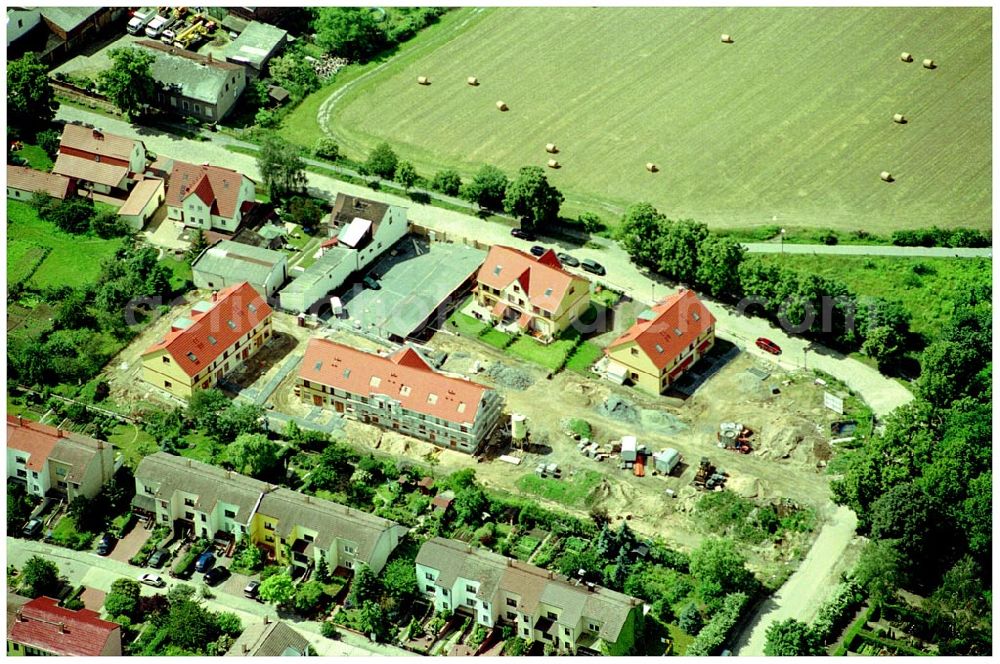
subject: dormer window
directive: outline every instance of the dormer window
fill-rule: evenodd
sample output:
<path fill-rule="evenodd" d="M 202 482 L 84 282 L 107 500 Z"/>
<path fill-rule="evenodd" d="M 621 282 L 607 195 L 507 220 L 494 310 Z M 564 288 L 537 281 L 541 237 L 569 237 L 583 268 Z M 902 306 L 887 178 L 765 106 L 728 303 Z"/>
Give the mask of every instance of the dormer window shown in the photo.
<path fill-rule="evenodd" d="M 217 344 L 217 340 L 214 336 L 210 335 L 209 334 L 208 339 L 208 340 L 211 345 L 215 345 Z"/>
<path fill-rule="evenodd" d="M 256 313 L 257 309 L 255 305 L 254 304 L 250 304 L 249 303 L 248 308 L 251 313 Z"/>
<path fill-rule="evenodd" d="M 428 395 L 427 402 L 428 403 L 432 405 L 436 404 L 438 400 L 438 396 L 432 393 Z"/>
<path fill-rule="evenodd" d="M 403 396 L 409 396 L 411 392 L 411 390 L 410 386 L 404 385 L 400 387 L 400 395 Z"/>
<path fill-rule="evenodd" d="M 700 316 L 698 312 L 696 311 L 694 312 L 692 312 L 692 316 L 693 320 L 698 321 L 700 320 Z"/>
<path fill-rule="evenodd" d="M 371 380 L 370 381 L 370 387 L 374 388 L 378 388 L 379 387 L 381 382 L 381 378 L 377 376 L 372 376 Z"/>
<path fill-rule="evenodd" d="M 494 274 L 495 276 L 499 276 L 501 272 L 502 268 L 500 265 L 496 265 L 494 269 Z"/>
<path fill-rule="evenodd" d="M 197 358 L 193 352 L 189 352 L 188 354 L 187 352 L 187 357 L 190 361 L 194 362 L 198 362 Z"/>
<path fill-rule="evenodd" d="M 682 331 L 678 328 L 674 328 L 675 335 L 679 337 L 682 336 Z"/>
<path fill-rule="evenodd" d="M 351 370 L 352 369 L 348 368 L 344 370 L 343 375 L 345 379 L 349 378 L 351 373 Z"/>
<path fill-rule="evenodd" d="M 658 343 L 654 345 L 657 352 L 662 354 L 664 351 L 663 347 L 659 344 Z"/>
<path fill-rule="evenodd" d="M 458 413 L 464 413 L 466 409 L 466 405 L 465 402 L 460 402 L 457 409 Z"/>
<path fill-rule="evenodd" d="M 234 330 L 238 327 L 236 325 L 233 320 L 229 320 L 228 319 L 227 324 L 230 328 Z"/>
<path fill-rule="evenodd" d="M 551 287 L 546 289 L 544 293 L 545 297 L 551 297 L 553 293 L 553 289 Z"/>

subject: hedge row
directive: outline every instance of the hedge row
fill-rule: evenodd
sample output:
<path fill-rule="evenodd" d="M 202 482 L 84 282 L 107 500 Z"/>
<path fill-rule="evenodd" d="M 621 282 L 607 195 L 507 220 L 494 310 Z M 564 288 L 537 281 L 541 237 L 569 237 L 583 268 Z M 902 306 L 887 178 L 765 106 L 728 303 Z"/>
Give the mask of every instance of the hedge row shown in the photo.
<path fill-rule="evenodd" d="M 714 654 L 723 644 L 729 636 L 730 632 L 740 619 L 742 611 L 748 603 L 749 597 L 744 593 L 731 593 L 724 598 L 721 607 L 690 644 L 684 654 L 688 656 L 708 656 Z"/>

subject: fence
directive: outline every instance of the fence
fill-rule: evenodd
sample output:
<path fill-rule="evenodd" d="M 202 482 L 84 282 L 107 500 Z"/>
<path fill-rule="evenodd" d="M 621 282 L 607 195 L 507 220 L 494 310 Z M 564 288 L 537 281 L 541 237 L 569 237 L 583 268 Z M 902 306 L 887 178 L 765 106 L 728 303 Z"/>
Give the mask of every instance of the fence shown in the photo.
<path fill-rule="evenodd" d="M 55 93 L 65 96 L 90 106 L 99 106 L 105 111 L 116 115 L 120 115 L 118 109 L 102 95 L 65 81 L 51 80 L 49 83 Z"/>

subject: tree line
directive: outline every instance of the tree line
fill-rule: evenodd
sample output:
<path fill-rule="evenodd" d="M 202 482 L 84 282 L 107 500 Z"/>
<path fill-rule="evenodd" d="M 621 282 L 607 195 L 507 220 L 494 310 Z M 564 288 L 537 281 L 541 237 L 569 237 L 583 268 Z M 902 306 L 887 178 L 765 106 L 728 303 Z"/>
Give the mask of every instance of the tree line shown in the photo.
<path fill-rule="evenodd" d="M 638 203 L 628 207 L 617 230 L 617 240 L 639 267 L 702 291 L 723 302 L 739 303 L 744 313 L 762 315 L 789 331 L 844 351 L 860 350 L 877 361 L 881 370 L 893 367 L 902 358 L 911 342 L 910 315 L 899 305 L 881 298 L 860 297 L 839 281 L 815 275 L 800 275 L 791 270 L 767 264 L 755 257 L 749 256 L 738 241 L 710 231 L 705 224 L 689 219 L 671 220 L 649 203 Z"/>

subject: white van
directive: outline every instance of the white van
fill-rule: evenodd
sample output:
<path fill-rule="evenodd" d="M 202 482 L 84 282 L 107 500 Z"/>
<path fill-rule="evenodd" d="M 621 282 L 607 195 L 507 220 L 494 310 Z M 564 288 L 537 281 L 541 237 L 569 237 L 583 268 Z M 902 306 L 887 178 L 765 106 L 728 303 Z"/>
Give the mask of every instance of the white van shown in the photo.
<path fill-rule="evenodd" d="M 132 16 L 127 25 L 127 30 L 129 34 L 135 35 L 141 32 L 145 26 L 157 16 L 157 8 L 153 7 L 144 7 L 135 11 Z"/>

